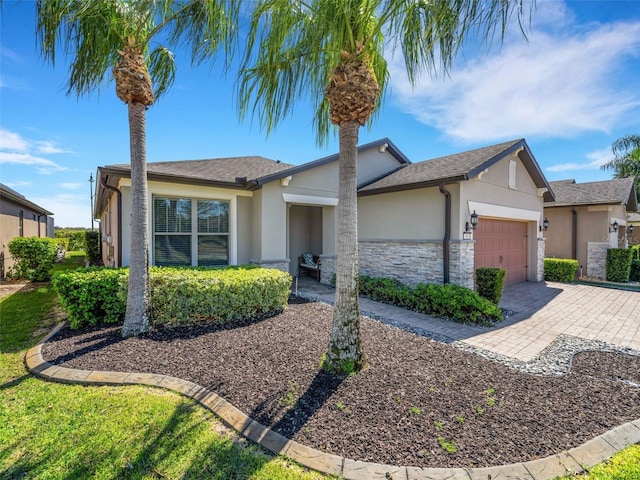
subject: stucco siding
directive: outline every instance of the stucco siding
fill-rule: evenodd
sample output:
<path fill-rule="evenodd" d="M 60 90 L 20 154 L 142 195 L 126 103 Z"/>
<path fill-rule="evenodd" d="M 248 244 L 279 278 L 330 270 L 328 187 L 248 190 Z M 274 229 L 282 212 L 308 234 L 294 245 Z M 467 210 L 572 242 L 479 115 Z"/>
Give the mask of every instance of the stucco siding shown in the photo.
<path fill-rule="evenodd" d="M 252 199 L 248 197 L 237 197 L 237 236 L 238 240 L 237 245 L 237 263 L 241 265 L 248 264 L 250 259 L 253 248 L 253 234 L 252 230 L 253 224 L 253 220 Z"/>
<path fill-rule="evenodd" d="M 358 237 L 365 240 L 374 239 L 405 240 L 414 239 L 429 239 L 433 240 L 442 239 L 444 235 L 444 196 L 435 188 L 428 188 L 366 196 L 358 198 Z"/>
<path fill-rule="evenodd" d="M 286 204 L 282 196 L 282 188 L 279 184 L 271 183 L 264 186 L 262 190 L 262 230 L 261 234 L 262 254 L 258 259 L 262 260 L 283 259 L 287 258 L 287 240 L 286 236 L 287 228 L 287 221 Z"/>

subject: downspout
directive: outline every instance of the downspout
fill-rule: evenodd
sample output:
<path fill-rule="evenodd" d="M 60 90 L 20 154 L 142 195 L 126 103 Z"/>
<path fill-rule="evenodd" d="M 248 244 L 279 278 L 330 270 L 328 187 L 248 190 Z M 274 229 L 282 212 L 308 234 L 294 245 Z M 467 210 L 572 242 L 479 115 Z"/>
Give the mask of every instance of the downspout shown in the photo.
<path fill-rule="evenodd" d="M 577 261 L 577 212 L 575 206 L 571 208 L 572 216 L 572 258 Z"/>
<path fill-rule="evenodd" d="M 41 235 L 40 222 L 41 217 L 43 217 L 43 215 L 46 219 L 46 214 L 39 214 L 37 215 L 38 233 L 38 237 L 42 236 Z M 46 234 L 45 235 L 46 237 Z"/>
<path fill-rule="evenodd" d="M 446 190 L 444 183 L 439 183 L 439 191 L 445 196 L 445 232 L 443 240 L 443 284 L 449 284 L 450 262 L 450 256 L 449 252 L 451 228 L 451 196 L 450 192 Z"/>
<path fill-rule="evenodd" d="M 118 214 L 117 228 L 118 232 L 117 237 L 118 259 L 117 267 L 122 267 L 122 195 L 120 190 L 107 184 L 103 178 L 101 184 L 105 188 L 112 191 L 116 193 L 117 197 L 117 216 Z"/>

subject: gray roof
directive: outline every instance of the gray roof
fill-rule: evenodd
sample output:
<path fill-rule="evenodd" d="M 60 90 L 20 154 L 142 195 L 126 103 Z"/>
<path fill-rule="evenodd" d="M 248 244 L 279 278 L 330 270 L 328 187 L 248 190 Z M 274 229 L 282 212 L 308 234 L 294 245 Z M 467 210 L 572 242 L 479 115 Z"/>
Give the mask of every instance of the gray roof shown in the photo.
<path fill-rule="evenodd" d="M 575 180 L 566 180 L 550 182 L 551 187 L 555 193 L 556 199 L 552 202 L 545 202 L 545 208 L 557 206 L 591 205 L 602 204 L 621 204 L 626 205 L 627 211 L 636 211 L 638 207 L 633 177 L 626 178 L 584 183 L 575 183 Z"/>
<path fill-rule="evenodd" d="M 53 215 L 53 213 L 34 203 L 29 200 L 23 195 L 5 185 L 0 183 L 0 198 L 4 198 L 9 200 L 20 205 L 27 207 L 36 212 L 39 212 L 45 215 Z"/>
<path fill-rule="evenodd" d="M 538 187 L 551 190 L 534 157 L 524 139 L 520 139 L 489 146 L 408 165 L 391 174 L 360 189 L 359 194 L 365 195 L 433 186 L 443 183 L 453 183 L 470 179 L 512 153 L 517 152 L 525 167 Z M 550 191 L 545 194 L 545 199 L 553 200 L 553 193 Z"/>
<path fill-rule="evenodd" d="M 209 184 L 233 186 L 237 188 L 265 176 L 271 175 L 292 168 L 292 165 L 258 156 L 248 156 L 244 157 L 236 157 L 196 160 L 192 160 L 161 162 L 151 162 L 147 163 L 148 178 L 185 183 L 191 183 L 195 181 L 199 184 Z M 123 176 L 130 176 L 130 164 L 120 164 L 101 167 L 101 171 L 109 173 L 119 173 Z"/>

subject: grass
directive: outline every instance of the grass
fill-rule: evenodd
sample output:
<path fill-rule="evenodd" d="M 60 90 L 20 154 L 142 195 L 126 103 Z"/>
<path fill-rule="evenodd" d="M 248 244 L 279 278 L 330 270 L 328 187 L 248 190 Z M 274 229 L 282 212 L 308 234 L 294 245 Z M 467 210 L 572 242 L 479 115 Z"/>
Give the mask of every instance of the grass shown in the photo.
<path fill-rule="evenodd" d="M 0 480 L 17 478 L 40 479 L 143 479 L 174 478 L 307 480 L 329 478 L 318 473 L 308 471 L 283 457 L 274 457 L 253 444 L 235 439 L 214 415 L 191 400 L 168 391 L 138 386 L 118 387 L 94 387 L 58 384 L 37 379 L 25 370 L 23 359 L 26 350 L 40 340 L 52 324 L 51 317 L 57 307 L 57 297 L 49 284 L 39 284 L 34 289 L 18 292 L 0 301 Z M 592 468 L 588 475 L 564 478 L 586 480 L 634 480 L 640 478 L 640 444 L 624 450 L 608 461 Z M 68 269 L 84 263 L 81 255 L 71 255 L 58 269 Z M 455 448 L 454 442 L 442 438 L 442 448 Z"/>
<path fill-rule="evenodd" d="M 191 400 L 168 391 L 138 386 L 116 387 L 93 387 L 52 383 L 35 378 L 25 370 L 23 359 L 26 350 L 39 341 L 51 325 L 51 316 L 57 307 L 57 298 L 50 285 L 44 284 L 31 291 L 19 292 L 0 300 L 0 343 L 2 350 L 0 365 L 0 479 L 26 478 L 31 479 L 141 479 L 174 478 L 311 480 L 330 477 L 306 470 L 283 457 L 268 454 L 258 446 L 238 439 L 226 429 L 214 415 Z M 72 268 L 78 257 L 72 255 L 60 268 Z"/>
<path fill-rule="evenodd" d="M 631 446 L 615 455 L 605 462 L 595 466 L 586 474 L 582 475 L 561 477 L 564 479 L 579 480 L 636 480 L 640 479 L 640 444 L 636 444 Z"/>

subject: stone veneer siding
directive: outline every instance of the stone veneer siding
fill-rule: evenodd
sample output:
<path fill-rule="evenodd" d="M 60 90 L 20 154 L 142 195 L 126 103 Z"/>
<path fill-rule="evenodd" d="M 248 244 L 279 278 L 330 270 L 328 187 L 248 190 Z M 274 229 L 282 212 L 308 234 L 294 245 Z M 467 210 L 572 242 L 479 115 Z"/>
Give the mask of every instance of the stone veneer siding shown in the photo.
<path fill-rule="evenodd" d="M 587 276 L 598 278 L 605 278 L 606 274 L 606 265 L 607 251 L 610 245 L 606 242 L 588 242 L 587 251 Z"/>
<path fill-rule="evenodd" d="M 320 255 L 320 264 L 321 268 L 320 277 L 320 283 L 330 285 L 332 280 L 335 273 L 336 263 L 336 256 L 324 255 Z"/>
<path fill-rule="evenodd" d="M 249 263 L 254 265 L 258 265 L 265 268 L 273 268 L 281 270 L 285 272 L 289 272 L 289 268 L 290 260 L 288 259 L 259 260 L 255 259 L 250 259 Z"/>
<path fill-rule="evenodd" d="M 537 238 L 537 262 L 536 269 L 537 267 L 536 276 L 536 280 L 539 282 L 544 280 L 544 269 L 545 247 L 545 238 Z"/>
<path fill-rule="evenodd" d="M 475 289 L 474 272 L 474 262 L 475 242 L 472 240 L 464 240 L 460 241 L 451 241 L 449 249 L 450 258 L 449 273 L 449 277 L 450 283 L 456 284 L 473 290 Z M 441 281 L 436 283 L 441 283 Z"/>

